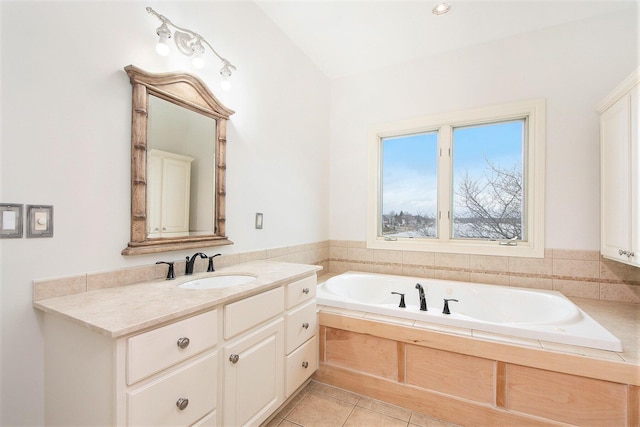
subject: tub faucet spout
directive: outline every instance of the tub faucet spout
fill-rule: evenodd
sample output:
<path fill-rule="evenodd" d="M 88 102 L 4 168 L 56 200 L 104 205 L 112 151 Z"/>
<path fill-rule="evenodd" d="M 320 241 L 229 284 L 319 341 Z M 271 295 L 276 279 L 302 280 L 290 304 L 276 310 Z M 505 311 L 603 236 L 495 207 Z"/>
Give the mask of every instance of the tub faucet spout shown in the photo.
<path fill-rule="evenodd" d="M 420 303 L 420 310 L 423 311 L 427 311 L 427 307 L 425 293 L 423 288 L 421 284 L 417 283 L 415 287 L 417 290 L 418 288 Z"/>
<path fill-rule="evenodd" d="M 204 259 L 208 258 L 207 255 L 201 252 L 196 252 L 190 259 L 187 255 L 186 260 L 185 271 L 185 275 L 189 275 L 193 274 L 194 266 L 196 258 L 199 256 Z"/>

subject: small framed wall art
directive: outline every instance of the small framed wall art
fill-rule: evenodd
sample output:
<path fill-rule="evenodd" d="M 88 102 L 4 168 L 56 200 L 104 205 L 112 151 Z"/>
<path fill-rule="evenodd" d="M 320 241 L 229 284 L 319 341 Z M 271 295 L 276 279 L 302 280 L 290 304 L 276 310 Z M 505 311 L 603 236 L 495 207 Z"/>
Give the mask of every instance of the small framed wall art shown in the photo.
<path fill-rule="evenodd" d="M 27 238 L 42 237 L 53 237 L 53 206 L 47 205 L 27 205 Z"/>
<path fill-rule="evenodd" d="M 0 238 L 21 238 L 23 235 L 23 205 L 19 204 L 10 204 L 0 203 Z"/>

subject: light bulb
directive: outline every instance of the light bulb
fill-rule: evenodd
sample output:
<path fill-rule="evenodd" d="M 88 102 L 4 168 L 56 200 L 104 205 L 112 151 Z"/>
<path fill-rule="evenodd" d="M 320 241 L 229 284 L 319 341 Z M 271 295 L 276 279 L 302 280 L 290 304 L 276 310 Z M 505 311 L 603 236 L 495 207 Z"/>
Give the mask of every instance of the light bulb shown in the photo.
<path fill-rule="evenodd" d="M 221 58 L 223 62 L 223 66 L 219 73 L 222 77 L 221 85 L 222 89 L 226 91 L 230 90 L 231 86 L 231 82 L 230 82 L 229 78 L 232 74 L 231 68 L 237 69 L 225 59 Z"/>
<path fill-rule="evenodd" d="M 197 69 L 202 69 L 204 66 L 204 60 L 200 55 L 196 55 L 192 60 L 192 62 L 193 66 Z"/>
<path fill-rule="evenodd" d="M 442 2 L 434 7 L 432 11 L 433 14 L 438 16 L 439 15 L 443 15 L 449 12 L 451 8 L 451 4 L 444 2 Z"/>
<path fill-rule="evenodd" d="M 168 43 L 168 38 L 165 36 L 160 36 L 157 44 L 156 45 L 156 51 L 159 55 L 164 56 L 168 56 L 170 52 L 170 49 Z"/>
<path fill-rule="evenodd" d="M 193 66 L 197 69 L 202 69 L 204 66 L 204 61 L 202 57 L 205 51 L 204 47 L 201 43 L 201 38 L 196 34 L 196 41 L 192 44 L 191 49 L 193 57 L 192 62 Z"/>

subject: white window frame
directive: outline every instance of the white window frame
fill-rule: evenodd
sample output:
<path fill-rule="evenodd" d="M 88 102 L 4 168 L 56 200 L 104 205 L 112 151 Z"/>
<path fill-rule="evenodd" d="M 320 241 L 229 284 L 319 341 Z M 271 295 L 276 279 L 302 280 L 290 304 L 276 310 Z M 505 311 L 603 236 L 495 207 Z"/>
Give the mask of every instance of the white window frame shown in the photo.
<path fill-rule="evenodd" d="M 377 125 L 370 131 L 368 149 L 367 245 L 368 248 L 376 249 L 457 253 L 487 255 L 544 258 L 545 145 L 545 99 L 536 99 L 526 101 L 435 115 L 392 123 Z M 516 245 L 507 245 L 506 242 L 482 240 L 463 240 L 450 238 L 450 210 L 452 193 L 452 129 L 456 127 L 505 121 L 523 118 L 527 118 L 527 140 L 524 166 L 526 203 L 526 231 L 527 241 L 518 241 Z M 433 131 L 438 130 L 438 150 L 443 154 L 439 157 L 438 168 L 438 238 L 387 238 L 378 235 L 379 225 L 381 218 L 381 173 L 382 139 L 395 136 Z"/>

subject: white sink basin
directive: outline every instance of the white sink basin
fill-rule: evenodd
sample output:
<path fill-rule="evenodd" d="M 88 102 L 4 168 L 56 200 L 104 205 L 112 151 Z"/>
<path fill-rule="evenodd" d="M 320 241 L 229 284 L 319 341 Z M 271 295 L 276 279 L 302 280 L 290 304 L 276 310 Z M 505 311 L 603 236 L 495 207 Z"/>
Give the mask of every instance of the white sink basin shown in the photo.
<path fill-rule="evenodd" d="M 221 275 L 192 280 L 177 286 L 184 289 L 220 289 L 229 287 L 248 283 L 256 279 L 256 277 L 248 275 Z"/>

